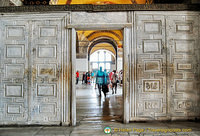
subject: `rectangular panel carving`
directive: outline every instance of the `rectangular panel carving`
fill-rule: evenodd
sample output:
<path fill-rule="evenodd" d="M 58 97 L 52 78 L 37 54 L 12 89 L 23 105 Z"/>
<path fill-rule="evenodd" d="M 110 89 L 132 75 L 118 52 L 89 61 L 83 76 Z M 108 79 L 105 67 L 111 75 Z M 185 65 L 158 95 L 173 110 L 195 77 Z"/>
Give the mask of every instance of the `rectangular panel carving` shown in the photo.
<path fill-rule="evenodd" d="M 55 26 L 50 26 L 46 27 L 44 26 L 40 26 L 40 37 L 55 37 L 56 35 L 57 27 Z"/>
<path fill-rule="evenodd" d="M 160 86 L 160 80 L 143 80 L 143 92 L 160 92 L 161 88 L 160 89 L 161 84 Z"/>
<path fill-rule="evenodd" d="M 161 72 L 161 67 L 160 63 L 161 65 L 160 61 L 148 60 L 144 60 L 144 63 L 145 67 L 144 65 L 145 69 L 144 72 Z"/>
<path fill-rule="evenodd" d="M 176 92 L 184 92 L 193 91 L 194 87 L 194 85 L 193 81 L 178 81 L 180 80 L 176 81 L 176 85 L 175 89 L 176 87 Z"/>
<path fill-rule="evenodd" d="M 56 45 L 39 45 L 38 50 L 38 58 L 56 58 L 56 51 L 57 53 Z"/>
<path fill-rule="evenodd" d="M 7 18 L 2 17 L 0 23 L 0 44 L 1 42 L 0 49 L 0 109 L 2 109 L 0 117 L 0 125 L 4 124 L 27 124 L 29 112 L 28 108 L 29 108 L 28 92 L 30 91 L 28 85 L 29 80 L 28 75 L 28 67 L 29 61 L 28 63 L 29 49 L 28 51 L 29 45 L 29 32 L 32 33 L 31 30 L 30 22 L 24 18 L 18 17 L 16 18 L 12 15 L 5 17 Z"/>
<path fill-rule="evenodd" d="M 25 26 L 7 26 L 7 31 L 6 29 L 7 35 L 7 39 L 18 39 L 22 40 L 25 39 L 24 30 L 25 32 L 24 27 Z"/>
<path fill-rule="evenodd" d="M 23 85 L 5 85 L 5 96 L 8 97 L 23 97 Z"/>
<path fill-rule="evenodd" d="M 144 100 L 144 105 L 145 109 L 143 110 L 148 111 L 161 112 L 162 111 L 162 107 L 161 102 L 160 100 Z"/>
<path fill-rule="evenodd" d="M 176 69 L 181 70 L 191 70 L 192 68 L 192 64 L 182 64 L 178 63 L 177 66 L 178 64 L 178 68 Z"/>
<path fill-rule="evenodd" d="M 53 104 L 43 104 L 45 105 L 40 105 L 40 113 L 55 113 L 55 105 Z"/>
<path fill-rule="evenodd" d="M 31 91 L 31 106 L 32 116 L 31 120 L 34 122 L 41 122 L 51 124 L 55 124 L 61 122 L 61 118 L 60 114 L 62 97 L 61 98 L 62 90 L 62 75 L 59 66 L 61 66 L 63 52 L 62 48 L 63 42 L 63 38 L 62 34 L 64 34 L 62 31 L 63 27 L 62 20 L 54 19 L 44 20 L 38 20 L 33 23 L 32 26 L 34 32 L 32 40 L 33 44 L 31 48 L 32 53 L 31 60 L 32 70 L 33 68 L 32 77 L 32 84 L 31 89 L 35 91 Z M 54 102 L 54 104 L 51 103 Z"/>
<path fill-rule="evenodd" d="M 161 51 L 161 40 L 144 40 L 143 43 L 143 53 L 157 53 L 155 54 L 159 53 L 160 55 Z"/>
<path fill-rule="evenodd" d="M 194 79 L 195 77 L 195 73 L 185 73 L 184 76 L 185 74 L 185 79 Z"/>
<path fill-rule="evenodd" d="M 167 28 L 167 37 L 168 44 L 167 46 L 169 50 L 168 61 L 168 72 L 169 78 L 168 82 L 169 94 L 168 92 L 169 100 L 169 110 L 172 116 L 176 119 L 180 117 L 180 116 L 188 118 L 193 118 L 191 117 L 200 116 L 196 109 L 198 104 L 197 104 L 199 100 L 195 96 L 199 90 L 197 81 L 199 81 L 199 70 L 198 66 L 199 60 L 199 49 L 198 44 L 199 36 L 198 38 L 199 32 L 198 33 L 199 27 L 198 28 L 199 21 L 197 15 L 187 14 L 183 15 L 176 15 L 168 16 L 166 20 Z M 192 105 L 190 110 L 190 105 Z"/>
<path fill-rule="evenodd" d="M 56 96 L 56 85 L 52 84 L 53 85 L 47 84 L 43 84 L 41 85 L 37 85 L 37 96 Z"/>
<path fill-rule="evenodd" d="M 193 104 L 193 102 L 189 100 L 175 100 L 176 104 L 176 110 L 180 111 L 184 110 L 188 110 L 192 108 Z"/>
<path fill-rule="evenodd" d="M 166 65 L 165 34 L 165 18 L 163 15 L 145 14 L 136 13 L 135 15 L 136 22 L 134 23 L 135 27 L 136 43 L 136 50 L 133 56 L 134 56 L 136 52 L 136 69 L 137 73 L 135 74 L 137 79 L 136 80 L 137 84 L 136 85 L 136 91 L 131 93 L 136 97 L 132 98 L 132 108 L 131 113 L 134 119 L 135 117 L 139 119 L 144 118 L 148 120 L 149 118 L 154 119 L 161 117 L 165 118 L 167 113 L 166 110 Z"/>
<path fill-rule="evenodd" d="M 8 64 L 5 66 L 6 74 L 6 78 L 23 78 L 24 74 L 24 65 L 16 65 L 12 64 L 14 65 L 10 64 Z"/>
<path fill-rule="evenodd" d="M 24 56 L 24 45 L 7 45 L 6 48 L 6 57 L 9 58 L 23 58 Z"/>
<path fill-rule="evenodd" d="M 175 52 L 178 53 L 188 53 L 190 54 L 194 53 L 194 46 L 195 44 L 194 40 L 175 40 Z"/>
<path fill-rule="evenodd" d="M 70 57 L 68 54 L 69 52 L 68 47 L 68 43 L 64 40 L 67 39 L 65 33 L 66 29 L 64 28 L 66 19 L 65 17 L 66 13 L 58 16 L 50 17 L 46 14 L 42 15 L 35 14 L 31 17 L 26 18 L 27 15 L 11 15 L 2 17 L 0 23 L 0 99 L 0 125 L 15 124 L 24 124 L 22 125 L 33 124 L 47 125 L 52 124 L 57 125 L 64 120 L 61 119 L 65 116 L 66 123 L 70 122 L 67 113 L 63 116 L 62 105 L 63 98 L 62 93 L 66 96 L 65 100 L 66 106 L 66 112 L 68 109 L 68 91 L 64 93 L 62 87 L 64 86 L 68 87 L 68 83 L 65 85 L 62 84 L 63 78 L 62 68 L 65 64 L 67 70 Z M 65 71 L 66 75 L 69 71 Z M 62 50 L 64 46 L 65 50 Z M 65 60 L 65 62 L 61 61 Z"/>
<path fill-rule="evenodd" d="M 176 22 L 176 32 L 182 32 L 180 33 L 185 32 L 187 32 L 192 33 L 193 31 L 193 24 L 191 23 L 187 23 L 179 22 L 181 23 Z"/>
<path fill-rule="evenodd" d="M 47 65 L 39 64 L 37 66 L 38 77 L 56 77 L 56 65 L 50 64 L 49 65 L 45 64 Z"/>
<path fill-rule="evenodd" d="M 20 109 L 21 105 L 8 105 L 7 108 L 7 113 L 10 114 L 20 114 L 20 111 L 21 107 Z"/>
<path fill-rule="evenodd" d="M 157 21 L 153 22 L 145 22 L 144 25 L 144 29 L 146 33 L 160 33 L 161 32 L 160 28 L 161 26 L 161 22 Z"/>

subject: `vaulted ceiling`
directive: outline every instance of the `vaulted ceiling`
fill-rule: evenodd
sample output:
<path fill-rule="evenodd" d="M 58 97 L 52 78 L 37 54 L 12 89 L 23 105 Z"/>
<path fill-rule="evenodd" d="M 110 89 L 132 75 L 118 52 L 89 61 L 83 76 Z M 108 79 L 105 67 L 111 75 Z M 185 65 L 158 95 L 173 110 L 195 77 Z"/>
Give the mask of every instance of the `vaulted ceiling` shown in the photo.
<path fill-rule="evenodd" d="M 122 47 L 123 35 L 122 31 L 120 30 L 89 30 L 87 31 L 78 31 L 79 41 L 80 42 L 82 42 L 87 39 L 87 41 L 92 42 L 98 39 L 104 38 L 109 39 L 115 42 L 117 42 L 115 43 L 119 46 L 117 47 L 120 48 Z"/>
<path fill-rule="evenodd" d="M 117 49 L 122 48 L 123 46 L 123 31 L 121 30 L 90 30 L 86 31 L 77 31 L 78 45 L 80 47 L 84 47 L 88 48 L 88 53 L 90 54 L 98 50 L 103 49 L 111 51 L 114 54 L 116 54 Z"/>

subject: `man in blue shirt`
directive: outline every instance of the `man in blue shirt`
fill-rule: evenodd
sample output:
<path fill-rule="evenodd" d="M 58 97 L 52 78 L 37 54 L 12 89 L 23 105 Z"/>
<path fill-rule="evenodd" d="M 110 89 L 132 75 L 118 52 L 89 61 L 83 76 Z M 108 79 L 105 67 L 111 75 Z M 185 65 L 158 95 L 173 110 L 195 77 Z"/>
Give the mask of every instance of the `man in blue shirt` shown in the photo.
<path fill-rule="evenodd" d="M 99 96 L 101 96 L 101 90 L 103 91 L 105 98 L 106 96 L 107 91 L 108 93 L 108 81 L 106 80 L 109 80 L 108 75 L 106 72 L 106 69 L 103 73 L 102 68 L 101 66 L 99 71 L 98 69 L 98 71 L 96 77 L 96 82 L 98 86 L 99 92 Z"/>

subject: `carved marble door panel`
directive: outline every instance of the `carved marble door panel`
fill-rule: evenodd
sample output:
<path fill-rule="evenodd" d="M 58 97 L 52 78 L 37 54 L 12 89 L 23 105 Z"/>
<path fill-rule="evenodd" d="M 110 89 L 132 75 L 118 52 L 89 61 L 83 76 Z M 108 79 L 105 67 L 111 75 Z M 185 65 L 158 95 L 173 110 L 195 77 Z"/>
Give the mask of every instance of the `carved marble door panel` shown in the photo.
<path fill-rule="evenodd" d="M 165 19 L 163 15 L 145 14 L 136 14 L 135 17 L 136 22 L 135 26 L 136 32 L 136 62 L 137 66 L 136 71 L 137 75 L 136 80 L 135 105 L 135 112 L 134 117 L 137 121 L 137 119 L 160 119 L 166 117 L 166 108 L 167 104 L 166 99 L 166 59 L 165 36 Z"/>
<path fill-rule="evenodd" d="M 29 22 L 25 20 L 15 20 L 11 21 L 2 18 L 0 21 L 0 42 L 1 40 L 0 47 L 0 120 L 0 124 L 23 124 L 27 123 L 28 117 L 28 105 L 29 107 L 28 98 L 29 94 L 28 89 L 28 44 L 29 38 L 27 35 L 29 32 Z"/>
<path fill-rule="evenodd" d="M 62 83 L 61 64 L 62 49 L 61 38 L 61 20 L 54 20 L 48 19 L 50 20 L 33 21 L 32 26 L 33 30 L 31 50 L 31 68 L 32 72 L 31 79 L 31 117 L 33 123 L 52 124 L 59 124 L 61 121 L 61 117 L 62 113 L 61 108 L 62 97 L 61 96 L 62 90 L 61 81 Z"/>
<path fill-rule="evenodd" d="M 199 98 L 199 88 L 198 86 L 200 78 L 199 71 L 199 58 L 198 35 L 199 31 L 198 26 L 198 15 L 175 15 L 173 16 L 168 16 L 166 20 L 167 28 L 167 45 L 169 50 L 168 61 L 168 76 L 169 74 L 168 83 L 168 89 L 170 90 L 169 94 L 169 104 L 171 116 L 176 119 L 176 118 L 180 118 L 191 117 L 199 116 L 198 104 Z"/>

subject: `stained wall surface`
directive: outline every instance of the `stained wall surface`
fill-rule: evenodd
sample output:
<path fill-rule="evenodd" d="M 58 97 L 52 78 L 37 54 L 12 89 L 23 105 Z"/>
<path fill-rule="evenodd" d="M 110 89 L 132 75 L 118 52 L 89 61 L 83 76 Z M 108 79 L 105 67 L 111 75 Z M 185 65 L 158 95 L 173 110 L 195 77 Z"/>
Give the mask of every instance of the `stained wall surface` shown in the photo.
<path fill-rule="evenodd" d="M 69 123 L 68 113 L 65 116 L 65 121 L 62 113 L 65 105 L 66 112 L 69 107 L 68 104 L 69 104 L 67 96 L 69 90 L 64 90 L 66 89 L 63 85 L 63 81 L 65 81 L 64 70 L 67 72 L 68 66 L 68 57 L 64 63 L 62 54 L 69 54 L 68 49 L 66 46 L 66 35 L 64 26 L 66 25 L 67 14 L 28 14 L 20 15 L 14 14 L 1 16 L 0 23 L 0 42 L 1 40 L 0 53 L 1 60 L 0 63 L 0 125 L 9 124 L 59 124 L 62 122 Z"/>
<path fill-rule="evenodd" d="M 132 57 L 136 59 L 135 62 L 134 68 L 136 74 L 133 76 L 135 83 L 135 91 L 131 90 L 131 120 L 166 120 L 189 119 L 193 119 L 200 116 L 199 103 L 200 90 L 199 83 L 200 79 L 199 66 L 199 19 L 199 13 L 195 12 L 134 12 L 134 31 L 135 29 L 134 38 L 134 46 L 135 52 L 132 52 Z"/>
<path fill-rule="evenodd" d="M 111 26 L 111 29 L 124 27 L 129 29 L 128 33 L 123 33 L 129 37 L 122 45 L 128 48 L 123 66 L 128 66 L 126 77 L 127 85 L 124 95 L 128 100 L 124 105 L 129 105 L 124 116 L 128 117 L 129 121 L 138 120 L 163 120 L 194 119 L 200 117 L 200 107 L 199 103 L 200 89 L 199 57 L 200 21 L 200 13 L 189 11 L 138 11 L 136 12 L 92 12 L 94 13 L 82 12 L 44 13 L 25 13 L 18 13 L 1 15 L 0 22 L 0 121 L 0 125 L 11 124 L 53 124 L 57 125 L 61 124 L 70 124 L 71 103 L 72 75 L 70 66 L 77 61 L 71 60 L 72 51 L 70 42 L 72 38 L 70 29 L 74 27 L 93 29 L 102 29 Z"/>

